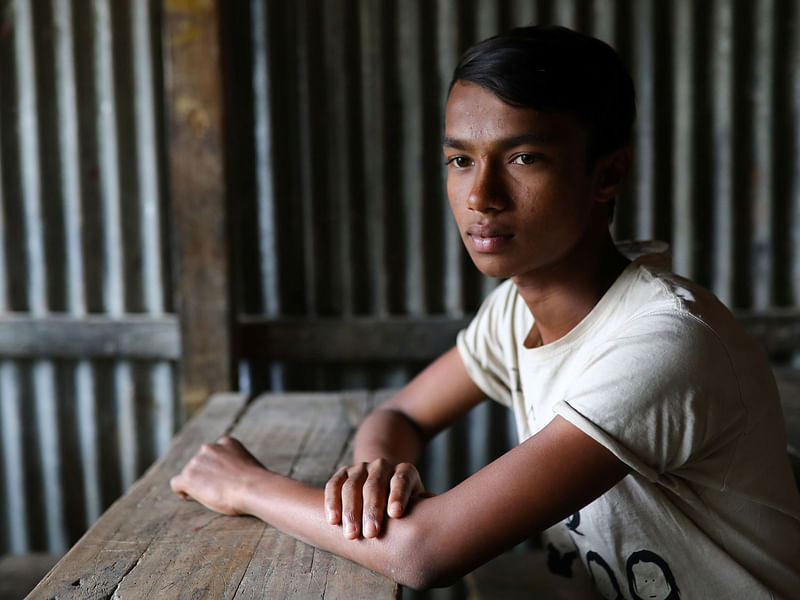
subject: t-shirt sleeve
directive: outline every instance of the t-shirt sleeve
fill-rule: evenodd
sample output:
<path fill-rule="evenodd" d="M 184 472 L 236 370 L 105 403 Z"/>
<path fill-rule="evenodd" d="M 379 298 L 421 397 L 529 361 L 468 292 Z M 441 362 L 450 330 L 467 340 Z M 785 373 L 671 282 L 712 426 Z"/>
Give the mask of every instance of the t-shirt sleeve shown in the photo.
<path fill-rule="evenodd" d="M 553 410 L 610 450 L 626 464 L 649 479 L 669 485 L 675 476 L 702 480 L 711 487 L 723 488 L 733 453 L 720 451 L 741 436 L 746 417 L 735 372 L 725 347 L 713 331 L 692 316 L 650 315 L 639 323 L 631 323 L 625 333 L 600 346 Z"/>
<path fill-rule="evenodd" d="M 476 385 L 489 397 L 507 406 L 511 406 L 510 368 L 514 366 L 513 314 L 516 291 L 510 279 L 499 286 L 486 298 L 468 327 L 458 333 L 457 340 L 457 348 L 468 373 Z"/>

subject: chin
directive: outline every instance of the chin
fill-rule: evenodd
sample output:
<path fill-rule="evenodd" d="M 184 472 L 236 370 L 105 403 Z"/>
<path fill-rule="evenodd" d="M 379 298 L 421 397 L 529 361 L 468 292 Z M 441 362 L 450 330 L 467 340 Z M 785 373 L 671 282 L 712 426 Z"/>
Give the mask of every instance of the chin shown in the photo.
<path fill-rule="evenodd" d="M 472 258 L 473 263 L 480 272 L 487 277 L 503 279 L 513 276 L 515 272 L 514 269 L 502 264 L 498 261 L 485 256 L 473 257 Z"/>

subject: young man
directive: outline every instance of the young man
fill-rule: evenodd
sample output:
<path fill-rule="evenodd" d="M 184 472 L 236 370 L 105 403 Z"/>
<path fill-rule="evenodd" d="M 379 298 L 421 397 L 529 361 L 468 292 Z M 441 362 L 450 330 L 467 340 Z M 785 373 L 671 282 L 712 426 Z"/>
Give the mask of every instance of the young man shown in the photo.
<path fill-rule="evenodd" d="M 788 598 L 800 588 L 800 503 L 787 460 L 782 419 L 774 381 L 764 357 L 723 306 L 707 291 L 667 271 L 659 255 L 628 261 L 615 247 L 608 229 L 610 207 L 626 177 L 631 159 L 629 141 L 634 112 L 633 85 L 615 53 L 603 42 L 560 28 L 528 27 L 487 40 L 468 50 L 456 69 L 446 108 L 444 143 L 450 205 L 470 256 L 485 275 L 509 278 L 492 293 L 454 347 L 365 420 L 356 437 L 355 464 L 336 473 L 323 491 L 269 472 L 230 437 L 208 445 L 172 481 L 173 490 L 226 514 L 252 514 L 303 540 L 366 565 L 414 588 L 450 581 L 537 532 L 547 530 L 550 553 L 576 556 L 573 563 L 561 559 L 562 573 L 595 585 L 601 596 L 632 598 Z M 513 409 L 522 443 L 468 479 L 440 496 L 427 494 L 412 464 L 431 437 L 489 395 Z"/>

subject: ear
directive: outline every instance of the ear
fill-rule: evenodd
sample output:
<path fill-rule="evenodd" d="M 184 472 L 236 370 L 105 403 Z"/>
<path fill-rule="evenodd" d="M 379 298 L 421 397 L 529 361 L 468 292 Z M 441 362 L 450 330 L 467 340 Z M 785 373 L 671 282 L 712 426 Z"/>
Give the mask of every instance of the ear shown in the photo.
<path fill-rule="evenodd" d="M 599 158 L 595 167 L 595 196 L 598 202 L 606 203 L 617 196 L 626 180 L 629 172 L 632 160 L 631 146 L 627 145 Z"/>

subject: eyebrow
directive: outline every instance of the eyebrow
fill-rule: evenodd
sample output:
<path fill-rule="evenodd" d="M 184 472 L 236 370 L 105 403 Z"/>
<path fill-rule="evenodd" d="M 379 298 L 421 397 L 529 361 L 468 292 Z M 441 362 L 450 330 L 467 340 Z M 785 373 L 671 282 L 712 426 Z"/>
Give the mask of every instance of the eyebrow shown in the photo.
<path fill-rule="evenodd" d="M 496 144 L 503 148 L 509 148 L 521 145 L 530 144 L 545 144 L 552 143 L 555 138 L 553 135 L 546 135 L 538 133 L 529 132 L 497 140 Z M 444 136 L 442 142 L 443 146 L 461 150 L 467 150 L 470 145 L 468 142 L 447 136 Z"/>

